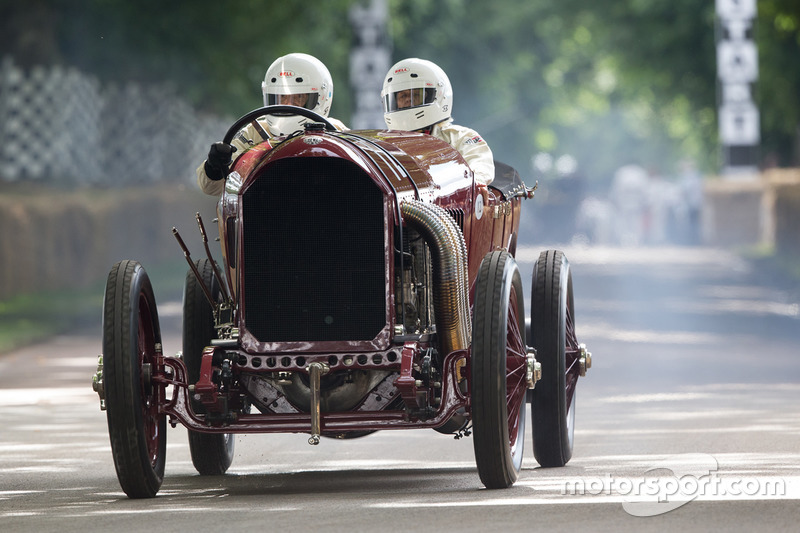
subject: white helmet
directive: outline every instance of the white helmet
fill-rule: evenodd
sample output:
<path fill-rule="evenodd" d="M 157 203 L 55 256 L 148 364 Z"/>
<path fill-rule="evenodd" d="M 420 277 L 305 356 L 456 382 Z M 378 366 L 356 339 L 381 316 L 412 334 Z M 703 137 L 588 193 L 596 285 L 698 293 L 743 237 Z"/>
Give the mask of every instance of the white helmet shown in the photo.
<path fill-rule="evenodd" d="M 387 127 L 391 129 L 416 131 L 424 129 L 450 118 L 452 111 L 452 89 L 449 79 L 442 69 L 430 61 L 414 58 L 409 58 L 400 61 L 393 66 L 386 75 L 381 93 L 384 110 L 384 117 Z"/>
<path fill-rule="evenodd" d="M 301 53 L 292 53 L 276 59 L 267 70 L 262 86 L 262 92 L 265 106 L 291 104 L 311 110 L 327 118 L 333 97 L 333 84 L 331 75 L 323 63 L 313 56 Z M 268 115 L 267 119 L 271 132 L 277 135 L 287 135 L 302 129 L 305 123 L 312 122 L 308 118 L 297 115 Z M 306 97 L 304 101 L 287 101 L 286 95 L 301 95 Z"/>

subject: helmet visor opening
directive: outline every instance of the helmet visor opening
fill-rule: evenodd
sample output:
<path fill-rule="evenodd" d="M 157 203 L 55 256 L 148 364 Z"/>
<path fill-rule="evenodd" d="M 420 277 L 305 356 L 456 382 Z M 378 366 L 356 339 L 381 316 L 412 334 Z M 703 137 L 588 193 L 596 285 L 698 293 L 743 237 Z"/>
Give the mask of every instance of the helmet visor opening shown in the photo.
<path fill-rule="evenodd" d="M 385 112 L 391 112 L 400 110 L 428 105 L 434 102 L 436 98 L 436 88 L 415 88 L 397 91 L 387 95 L 384 102 Z"/>
<path fill-rule="evenodd" d="M 265 104 L 268 106 L 277 105 L 292 105 L 298 107 L 302 107 L 306 109 L 313 110 L 317 105 L 319 97 L 318 93 L 277 94 L 269 93 L 266 96 Z"/>

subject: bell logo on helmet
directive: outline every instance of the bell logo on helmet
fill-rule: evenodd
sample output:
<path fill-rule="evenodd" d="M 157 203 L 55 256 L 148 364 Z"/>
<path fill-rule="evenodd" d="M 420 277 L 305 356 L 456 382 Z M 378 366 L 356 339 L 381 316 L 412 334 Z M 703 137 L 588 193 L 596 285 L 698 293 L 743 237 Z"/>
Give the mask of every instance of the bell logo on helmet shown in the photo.
<path fill-rule="evenodd" d="M 394 73 L 395 74 L 406 72 L 409 72 L 409 68 L 399 68 L 395 70 Z"/>
<path fill-rule="evenodd" d="M 294 77 L 295 75 L 293 71 L 281 71 L 279 74 L 280 77 Z"/>

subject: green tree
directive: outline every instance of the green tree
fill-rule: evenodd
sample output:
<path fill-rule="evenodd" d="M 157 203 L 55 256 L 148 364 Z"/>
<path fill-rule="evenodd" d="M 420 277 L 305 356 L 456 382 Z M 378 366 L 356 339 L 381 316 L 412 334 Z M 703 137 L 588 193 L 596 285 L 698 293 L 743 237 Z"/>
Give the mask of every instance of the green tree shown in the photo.
<path fill-rule="evenodd" d="M 712 167 L 716 126 L 715 115 L 713 5 L 698 13 L 692 0 L 651 1 L 563 0 L 559 2 L 498 0 L 491 2 L 453 0 L 431 4 L 423 1 L 394 3 L 393 19 L 398 54 L 420 54 L 440 63 L 450 75 L 455 87 L 455 111 L 461 122 L 471 122 L 491 143 L 498 156 L 513 161 L 521 170 L 529 168 L 528 158 L 536 151 L 574 154 L 589 178 L 606 179 L 617 166 L 633 161 L 667 169 L 682 156 L 691 156 Z M 419 24 L 418 20 L 448 21 L 435 29 Z"/>
<path fill-rule="evenodd" d="M 11 54 L 17 62 L 27 67 L 37 64 L 65 64 L 96 75 L 104 81 L 170 83 L 194 103 L 208 110 L 238 116 L 261 104 L 260 83 L 267 67 L 276 57 L 291 52 L 305 52 L 317 56 L 328 66 L 339 85 L 334 102 L 334 114 L 345 116 L 350 112 L 347 85 L 348 53 L 352 37 L 346 15 L 350 2 L 318 2 L 310 9 L 308 3 L 294 1 L 272 2 L 217 0 L 195 0 L 191 2 L 164 2 L 156 0 L 30 0 L 27 2 L 0 2 L 0 29 L 7 38 L 0 45 L 0 55 Z"/>
<path fill-rule="evenodd" d="M 531 177 L 530 157 L 539 151 L 576 156 L 587 178 L 604 182 L 618 166 L 633 161 L 668 172 L 679 159 L 691 156 L 708 171 L 715 171 L 719 162 L 713 2 L 690 0 L 442 0 L 389 0 L 395 59 L 413 56 L 434 60 L 448 72 L 455 89 L 455 115 L 457 122 L 474 127 L 489 141 L 498 158 L 516 166 L 526 177 Z M 53 63 L 75 66 L 107 81 L 168 83 L 202 109 L 235 117 L 261 104 L 259 85 L 265 69 L 275 57 L 295 50 L 317 56 L 329 66 L 337 85 L 332 114 L 347 121 L 351 109 L 348 70 L 351 33 L 347 12 L 355 0 L 261 2 L 257 1 L 209 0 L 166 3 L 154 0 L 30 0 L 26 2 L 0 2 L 0 55 L 11 54 L 22 66 Z M 759 17 L 755 34 L 759 48 L 760 78 L 756 92 L 762 120 L 762 155 L 782 165 L 800 165 L 800 64 L 800 3 L 795 0 L 758 0 Z"/>
<path fill-rule="evenodd" d="M 602 180 L 619 164 L 634 161 L 669 172 L 682 157 L 694 158 L 706 171 L 715 172 L 719 164 L 714 3 L 691 0 L 524 0 L 496 0 L 492 2 L 469 0 L 447 0 L 434 3 L 414 0 L 392 2 L 396 56 L 421 55 L 440 63 L 450 75 L 456 90 L 455 112 L 459 120 L 475 127 L 488 139 L 499 156 L 524 168 L 530 152 L 574 153 L 589 177 Z M 761 111 L 764 154 L 775 153 L 782 165 L 798 164 L 800 58 L 800 4 L 795 0 L 760 0 L 756 35 L 759 48 L 761 75 L 756 93 Z"/>
<path fill-rule="evenodd" d="M 762 153 L 769 164 L 777 164 L 781 166 L 800 166 L 800 3 L 795 0 L 759 0 L 758 5 L 759 14 L 756 34 L 759 50 L 760 81 L 757 96 L 762 122 Z"/>

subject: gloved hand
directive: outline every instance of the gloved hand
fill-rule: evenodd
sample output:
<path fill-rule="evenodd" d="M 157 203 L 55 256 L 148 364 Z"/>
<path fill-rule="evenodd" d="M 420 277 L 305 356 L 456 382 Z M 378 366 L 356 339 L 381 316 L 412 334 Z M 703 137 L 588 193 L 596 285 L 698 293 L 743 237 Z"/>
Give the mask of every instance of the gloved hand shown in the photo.
<path fill-rule="evenodd" d="M 227 173 L 227 171 L 232 159 L 232 155 L 237 149 L 233 146 L 229 144 L 221 142 L 216 142 L 211 145 L 204 167 L 207 177 L 213 181 L 217 181 L 223 179 Z"/>

